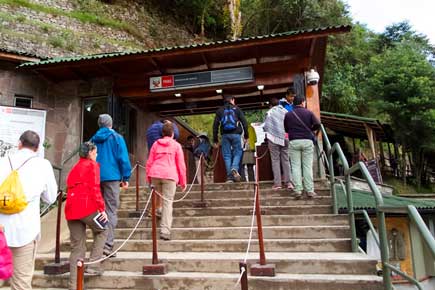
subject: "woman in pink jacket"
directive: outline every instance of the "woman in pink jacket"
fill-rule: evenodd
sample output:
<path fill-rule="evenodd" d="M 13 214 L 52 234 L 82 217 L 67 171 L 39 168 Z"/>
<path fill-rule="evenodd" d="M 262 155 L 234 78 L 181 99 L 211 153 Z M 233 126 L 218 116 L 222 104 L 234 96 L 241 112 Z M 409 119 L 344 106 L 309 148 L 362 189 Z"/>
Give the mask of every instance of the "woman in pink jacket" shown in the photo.
<path fill-rule="evenodd" d="M 181 145 L 173 139 L 174 132 L 172 122 L 168 122 L 163 125 L 162 132 L 162 138 L 157 140 L 152 146 L 150 152 L 146 166 L 147 178 L 148 182 L 154 185 L 156 191 L 164 196 L 164 197 L 160 229 L 160 238 L 164 240 L 170 240 L 170 233 L 173 219 L 172 214 L 173 209 L 172 205 L 172 201 L 174 198 L 177 184 L 179 184 L 184 192 L 186 189 L 186 168 L 184 160 L 184 157 Z"/>

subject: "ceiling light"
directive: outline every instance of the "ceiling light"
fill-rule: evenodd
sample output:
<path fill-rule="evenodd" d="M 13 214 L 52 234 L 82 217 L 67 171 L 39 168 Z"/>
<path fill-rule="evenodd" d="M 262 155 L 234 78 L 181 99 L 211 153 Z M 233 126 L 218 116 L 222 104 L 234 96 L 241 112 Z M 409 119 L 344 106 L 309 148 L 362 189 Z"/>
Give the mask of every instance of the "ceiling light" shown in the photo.
<path fill-rule="evenodd" d="M 180 96 L 181 98 L 181 93 L 175 93 L 175 95 L 174 93 L 175 97 L 179 98 Z"/>
<path fill-rule="evenodd" d="M 257 89 L 261 91 L 264 90 L 264 85 L 257 85 Z"/>
<path fill-rule="evenodd" d="M 216 93 L 218 94 L 222 94 L 223 90 L 221 89 L 216 89 Z"/>

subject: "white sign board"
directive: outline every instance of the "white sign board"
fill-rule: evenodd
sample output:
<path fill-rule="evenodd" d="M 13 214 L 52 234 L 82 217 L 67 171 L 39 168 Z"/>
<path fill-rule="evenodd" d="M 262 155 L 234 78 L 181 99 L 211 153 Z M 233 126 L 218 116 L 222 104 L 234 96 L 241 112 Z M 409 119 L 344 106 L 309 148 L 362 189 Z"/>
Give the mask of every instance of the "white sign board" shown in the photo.
<path fill-rule="evenodd" d="M 11 152 L 16 151 L 20 135 L 27 130 L 35 131 L 39 136 L 41 141 L 38 151 L 39 156 L 44 157 L 44 152 L 43 143 L 45 139 L 46 111 L 22 108 L 0 106 L 0 158 Z"/>

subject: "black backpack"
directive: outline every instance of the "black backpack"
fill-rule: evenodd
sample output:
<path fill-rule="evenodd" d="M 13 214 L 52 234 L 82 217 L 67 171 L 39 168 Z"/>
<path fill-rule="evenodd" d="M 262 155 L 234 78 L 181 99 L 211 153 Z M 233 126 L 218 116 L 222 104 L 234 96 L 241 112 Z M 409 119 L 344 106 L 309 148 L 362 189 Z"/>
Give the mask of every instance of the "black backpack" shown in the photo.
<path fill-rule="evenodd" d="M 236 109 L 235 107 L 227 106 L 228 107 L 224 107 L 223 115 L 221 119 L 221 125 L 223 129 L 223 131 L 231 131 L 236 129 L 238 120 L 236 113 Z"/>

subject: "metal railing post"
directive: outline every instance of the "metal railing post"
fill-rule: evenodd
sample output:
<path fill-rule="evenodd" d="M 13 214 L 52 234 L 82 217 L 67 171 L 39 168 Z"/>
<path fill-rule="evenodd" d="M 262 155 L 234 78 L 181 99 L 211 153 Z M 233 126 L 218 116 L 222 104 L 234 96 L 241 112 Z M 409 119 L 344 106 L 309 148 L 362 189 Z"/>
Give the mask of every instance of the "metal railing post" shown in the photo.
<path fill-rule="evenodd" d="M 152 187 L 152 193 L 151 191 L 152 197 L 152 241 L 153 245 L 152 246 L 153 250 L 152 257 L 152 264 L 158 264 L 157 242 L 157 226 L 156 207 L 156 198 L 157 198 L 154 187 L 153 189 Z"/>
<path fill-rule="evenodd" d="M 330 183 L 331 193 L 333 205 L 333 212 L 334 214 L 338 214 L 338 204 L 336 191 L 335 186 L 335 176 L 333 164 L 333 154 L 328 149 L 328 156 L 329 168 L 328 168 L 330 179 Z"/>
<path fill-rule="evenodd" d="M 61 190 L 59 190 L 58 199 L 58 203 L 57 201 L 58 207 L 57 215 L 56 230 L 56 236 L 55 255 L 55 263 L 60 263 L 60 239 L 61 223 L 62 207 L 63 191 Z"/>
<path fill-rule="evenodd" d="M 136 212 L 140 211 L 139 210 L 139 188 L 140 174 L 139 170 L 140 170 L 139 162 L 136 162 L 136 194 Z"/>
<path fill-rule="evenodd" d="M 82 259 L 78 259 L 77 262 L 77 282 L 76 287 L 77 285 L 77 290 L 83 290 L 84 274 L 84 263 Z"/>
<path fill-rule="evenodd" d="M 244 262 L 240 262 L 239 265 L 240 272 L 241 274 L 243 270 L 243 273 L 240 280 L 241 288 L 241 290 L 248 290 L 248 284 L 247 269 L 247 264 Z"/>
<path fill-rule="evenodd" d="M 356 234 L 355 215 L 353 203 L 352 193 L 351 182 L 350 174 L 348 173 L 347 172 L 345 176 L 346 182 L 347 201 L 348 209 L 349 223 L 351 231 L 351 243 L 352 251 L 354 252 L 358 252 L 358 243 Z"/>
<path fill-rule="evenodd" d="M 201 188 L 201 203 L 204 203 L 204 159 L 203 154 L 201 154 L 200 159 L 201 182 L 200 186 Z"/>
<path fill-rule="evenodd" d="M 389 253 L 387 233 L 385 218 L 385 213 L 377 208 L 376 211 L 377 218 L 378 220 L 379 236 L 381 252 L 381 258 L 383 267 L 382 270 L 384 285 L 384 289 L 387 290 L 392 290 L 391 272 L 390 268 L 385 265 L 389 263 Z"/>

